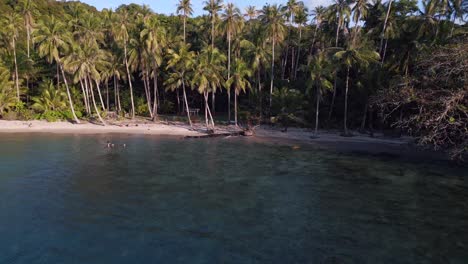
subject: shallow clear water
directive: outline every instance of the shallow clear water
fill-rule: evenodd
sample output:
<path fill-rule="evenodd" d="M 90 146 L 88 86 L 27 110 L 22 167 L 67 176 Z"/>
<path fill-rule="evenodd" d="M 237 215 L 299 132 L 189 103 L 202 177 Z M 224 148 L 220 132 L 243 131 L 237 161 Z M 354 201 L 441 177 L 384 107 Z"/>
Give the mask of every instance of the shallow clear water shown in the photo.
<path fill-rule="evenodd" d="M 172 138 L 136 136 L 72 135 L 0 135 L 0 263 L 466 263 L 468 259 L 468 186 L 466 169 L 428 163 L 411 164 L 402 160 L 326 152 L 305 146 L 298 150 L 282 145 L 255 143 L 246 139 L 186 140 Z M 109 139 L 117 143 L 126 143 L 128 148 L 106 149 L 105 142 Z"/>

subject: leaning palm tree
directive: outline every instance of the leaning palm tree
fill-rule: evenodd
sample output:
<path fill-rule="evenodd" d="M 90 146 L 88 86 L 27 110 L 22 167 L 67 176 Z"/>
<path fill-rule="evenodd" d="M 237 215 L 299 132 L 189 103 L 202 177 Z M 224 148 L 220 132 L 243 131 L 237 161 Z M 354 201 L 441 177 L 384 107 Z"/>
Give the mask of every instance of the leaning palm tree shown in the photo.
<path fill-rule="evenodd" d="M 186 84 L 188 83 L 187 76 L 193 69 L 195 61 L 195 52 L 188 50 L 190 49 L 190 45 L 184 43 L 180 43 L 176 50 L 172 49 L 168 50 L 169 59 L 167 63 L 167 70 L 172 70 L 172 72 L 169 76 L 165 83 L 168 88 L 174 90 L 182 87 L 185 106 L 186 111 L 189 125 L 192 127 L 186 91 Z"/>
<path fill-rule="evenodd" d="M 75 122 L 79 124 L 80 122 L 75 112 L 72 98 L 64 70 L 64 66 L 62 60 L 62 53 L 67 51 L 69 47 L 69 43 L 71 42 L 71 36 L 67 31 L 67 27 L 53 16 L 51 17 L 47 17 L 40 22 L 38 31 L 33 41 L 38 44 L 38 52 L 41 57 L 45 57 L 48 63 L 52 64 L 54 61 L 58 66 L 59 68 L 66 87 L 69 104 Z"/>
<path fill-rule="evenodd" d="M 274 83 L 274 77 L 275 55 L 275 48 L 276 44 L 280 42 L 284 39 L 285 33 L 285 29 L 284 18 L 281 9 L 283 7 L 276 5 L 267 5 L 262 8 L 261 20 L 265 28 L 266 33 L 268 38 L 272 45 L 271 64 L 271 72 L 270 95 L 270 108 L 272 104 L 272 98 Z"/>
<path fill-rule="evenodd" d="M 379 54 L 372 49 L 366 46 L 362 43 L 355 43 L 348 46 L 345 50 L 341 50 L 335 53 L 334 56 L 346 69 L 346 81 L 345 96 L 344 119 L 344 134 L 349 136 L 347 125 L 348 94 L 349 88 L 350 70 L 353 66 L 353 68 L 364 68 L 368 67 L 370 63 L 378 62 L 379 58 L 380 58 Z"/>
<path fill-rule="evenodd" d="M 252 72 L 246 63 L 240 59 L 237 59 L 235 62 L 233 74 L 231 78 L 227 80 L 226 85 L 228 87 L 234 87 L 235 101 L 234 107 L 235 113 L 235 125 L 238 126 L 238 114 L 237 98 L 240 93 L 245 91 L 251 88 L 251 85 L 248 78 L 252 76 Z"/>
<path fill-rule="evenodd" d="M 9 47 L 12 50 L 15 70 L 15 74 L 14 79 L 17 92 L 17 97 L 18 103 L 20 100 L 19 75 L 18 71 L 17 52 L 17 40 L 19 36 L 19 30 L 22 26 L 22 19 L 20 15 L 15 12 L 10 12 L 12 13 L 7 14 L 2 18 L 0 22 L 0 26 L 2 26 L 5 37 L 7 39 Z"/>
<path fill-rule="evenodd" d="M 186 41 L 186 21 L 188 16 L 192 15 L 193 11 L 192 5 L 190 0 L 180 0 L 178 5 L 177 8 L 177 12 L 178 14 L 182 14 L 183 20 L 183 39 L 185 43 Z"/>
<path fill-rule="evenodd" d="M 223 23 L 223 28 L 226 33 L 227 40 L 228 44 L 228 58 L 227 79 L 230 79 L 231 73 L 231 47 L 232 37 L 236 35 L 240 31 L 243 21 L 240 10 L 231 3 L 229 3 L 226 7 L 225 11 L 222 15 Z M 231 121 L 230 108 L 230 99 L 231 93 L 228 88 L 228 118 L 229 122 Z"/>

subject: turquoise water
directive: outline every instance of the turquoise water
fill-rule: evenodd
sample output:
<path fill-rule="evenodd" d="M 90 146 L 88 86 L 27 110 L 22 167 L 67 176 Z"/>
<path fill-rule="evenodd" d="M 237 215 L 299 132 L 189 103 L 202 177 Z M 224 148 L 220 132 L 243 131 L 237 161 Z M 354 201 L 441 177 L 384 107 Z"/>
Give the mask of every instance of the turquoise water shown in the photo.
<path fill-rule="evenodd" d="M 0 141 L 0 263 L 468 263 L 468 186 L 466 169 L 428 162 L 410 163 L 403 160 L 327 152 L 306 146 L 294 151 L 290 146 L 259 143 L 246 139 L 186 140 L 174 138 L 136 136 L 72 135 L 2 135 Z M 107 140 L 128 146 L 109 150 L 104 147 Z"/>

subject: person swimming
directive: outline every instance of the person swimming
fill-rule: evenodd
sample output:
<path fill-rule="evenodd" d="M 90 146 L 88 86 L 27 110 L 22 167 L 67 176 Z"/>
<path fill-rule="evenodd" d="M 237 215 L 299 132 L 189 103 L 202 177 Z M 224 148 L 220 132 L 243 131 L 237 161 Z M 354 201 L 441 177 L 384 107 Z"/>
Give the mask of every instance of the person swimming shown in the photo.
<path fill-rule="evenodd" d="M 109 140 L 108 142 L 107 140 L 107 148 L 111 148 L 111 144 L 112 145 Z"/>

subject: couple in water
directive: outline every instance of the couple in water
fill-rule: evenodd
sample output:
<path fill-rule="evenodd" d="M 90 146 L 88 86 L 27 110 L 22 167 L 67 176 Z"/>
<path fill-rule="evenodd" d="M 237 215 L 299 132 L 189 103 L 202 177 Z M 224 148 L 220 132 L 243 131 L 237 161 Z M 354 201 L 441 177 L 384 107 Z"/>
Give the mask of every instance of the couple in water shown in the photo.
<path fill-rule="evenodd" d="M 114 148 L 115 146 L 116 145 L 110 142 L 111 141 L 107 141 L 107 148 Z M 123 148 L 126 148 L 126 144 L 125 143 L 121 145 Z"/>

